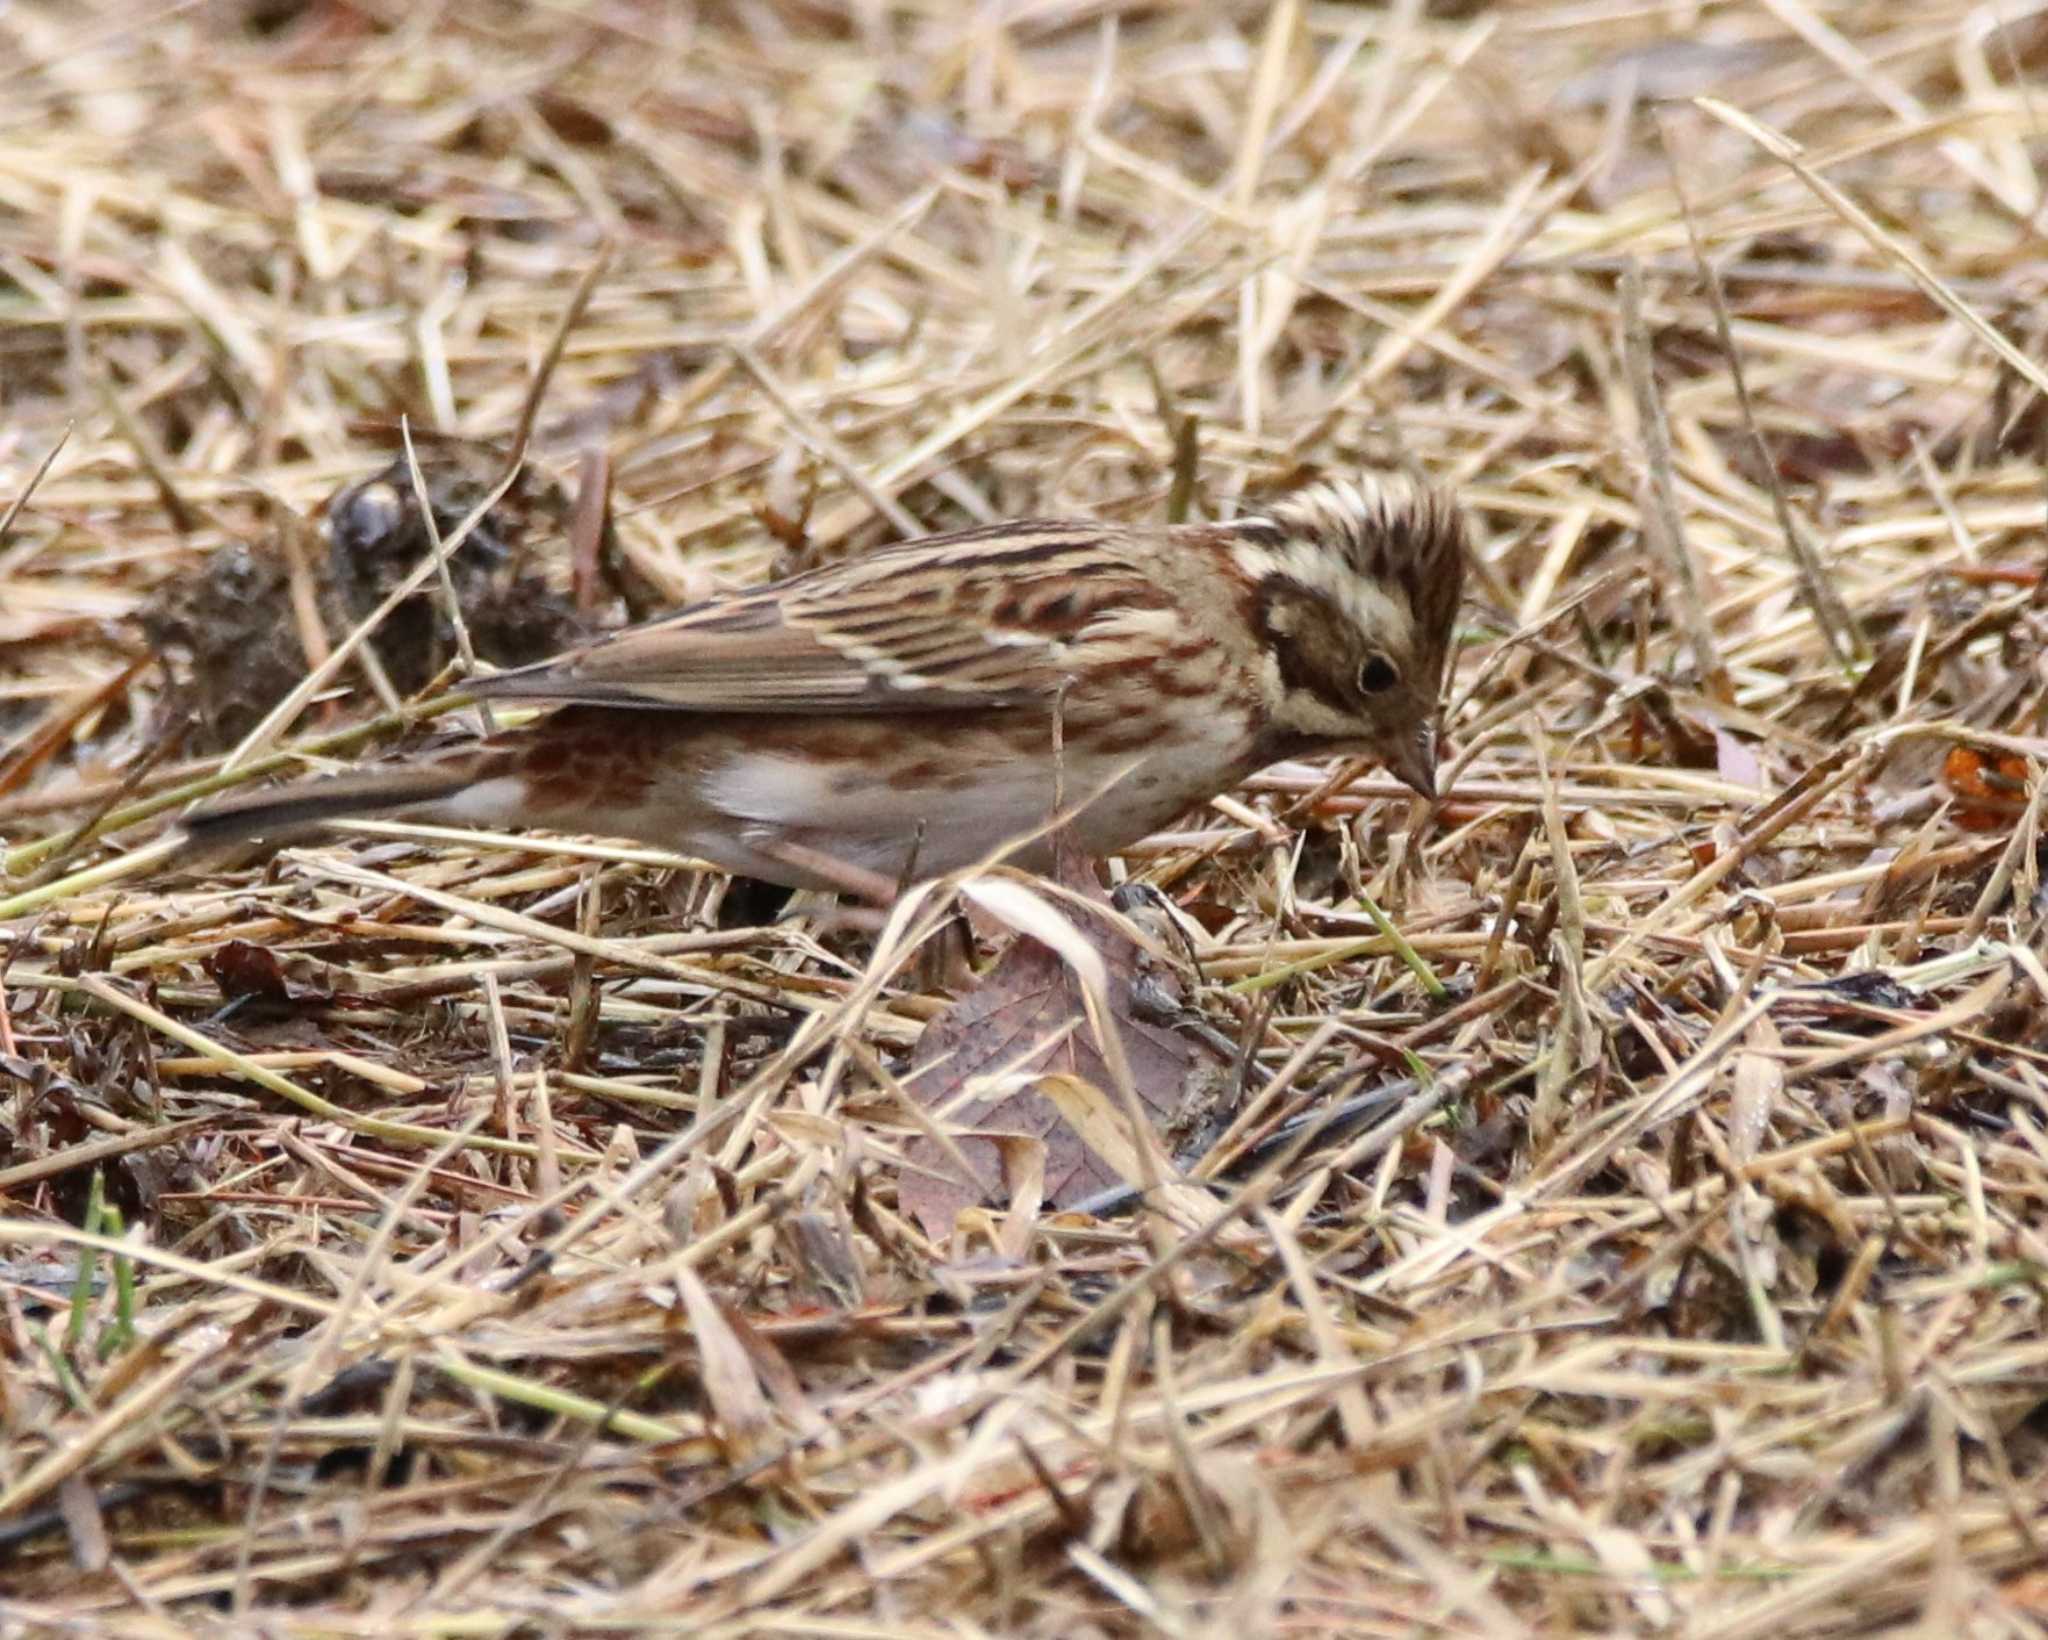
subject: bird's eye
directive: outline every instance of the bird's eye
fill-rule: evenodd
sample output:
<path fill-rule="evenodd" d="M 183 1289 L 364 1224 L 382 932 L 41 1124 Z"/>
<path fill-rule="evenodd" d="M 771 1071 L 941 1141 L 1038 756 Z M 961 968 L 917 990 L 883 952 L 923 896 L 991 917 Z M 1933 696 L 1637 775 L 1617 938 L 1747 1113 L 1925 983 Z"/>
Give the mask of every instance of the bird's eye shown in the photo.
<path fill-rule="evenodd" d="M 1374 653 L 1366 659 L 1359 670 L 1358 683 L 1361 691 L 1370 694 L 1382 692 L 1394 686 L 1400 679 L 1395 665 L 1382 653 Z"/>

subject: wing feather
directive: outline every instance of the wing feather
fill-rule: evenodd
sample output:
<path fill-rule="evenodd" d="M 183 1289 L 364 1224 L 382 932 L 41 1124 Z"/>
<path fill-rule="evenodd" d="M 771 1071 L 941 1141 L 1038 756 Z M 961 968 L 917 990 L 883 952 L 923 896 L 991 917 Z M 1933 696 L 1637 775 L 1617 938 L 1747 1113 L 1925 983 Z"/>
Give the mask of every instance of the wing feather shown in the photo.
<path fill-rule="evenodd" d="M 718 597 L 605 638 L 556 659 L 477 680 L 476 692 L 493 699 L 609 705 L 713 713 L 847 712 L 979 710 L 1052 699 L 1071 674 L 1073 642 L 1090 623 L 1128 611 L 1168 607 L 1165 594 L 1132 554 L 1130 533 L 1111 525 L 1046 521 L 966 531 L 890 548 L 753 591 Z"/>

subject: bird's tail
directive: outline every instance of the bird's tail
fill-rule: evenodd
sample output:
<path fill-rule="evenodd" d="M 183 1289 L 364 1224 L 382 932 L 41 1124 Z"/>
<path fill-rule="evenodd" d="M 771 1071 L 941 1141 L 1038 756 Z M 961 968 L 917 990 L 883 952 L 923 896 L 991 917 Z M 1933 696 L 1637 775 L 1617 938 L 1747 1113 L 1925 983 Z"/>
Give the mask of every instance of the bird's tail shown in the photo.
<path fill-rule="evenodd" d="M 194 853 L 258 838 L 280 840 L 310 831 L 332 820 L 374 816 L 445 802 L 458 796 L 487 775 L 482 756 L 453 757 L 421 766 L 316 779 L 230 798 L 187 814 L 181 822 L 186 842 Z"/>

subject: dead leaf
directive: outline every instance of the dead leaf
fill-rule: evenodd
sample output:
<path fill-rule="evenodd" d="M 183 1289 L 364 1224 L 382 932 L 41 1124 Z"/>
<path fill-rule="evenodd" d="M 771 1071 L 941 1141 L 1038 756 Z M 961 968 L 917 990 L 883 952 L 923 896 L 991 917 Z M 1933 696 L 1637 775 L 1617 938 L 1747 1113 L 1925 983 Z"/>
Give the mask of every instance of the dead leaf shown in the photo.
<path fill-rule="evenodd" d="M 802 1210 L 779 1221 L 776 1228 L 800 1290 L 807 1288 L 816 1301 L 844 1311 L 856 1310 L 866 1301 L 863 1266 L 842 1224 L 829 1214 Z"/>
<path fill-rule="evenodd" d="M 748 1348 L 726 1312 L 691 1269 L 685 1267 L 677 1272 L 676 1282 L 699 1357 L 699 1378 L 731 1459 L 744 1464 L 772 1430 L 772 1414 Z"/>
<path fill-rule="evenodd" d="M 926 1027 L 907 1084 L 920 1104 L 939 1110 L 976 1174 L 974 1185 L 962 1179 L 938 1145 L 928 1140 L 913 1141 L 899 1187 L 900 1206 L 936 1238 L 950 1235 L 958 1211 L 978 1203 L 1001 1203 L 1007 1193 L 1000 1134 L 1044 1141 L 1043 1200 L 1056 1209 L 1127 1182 L 1114 1160 L 1093 1149 L 1039 1089 L 1040 1078 L 1061 1073 L 1101 1091 L 1114 1106 L 1124 1077 L 1155 1129 L 1167 1129 L 1226 1067 L 1220 1054 L 1204 1041 L 1155 1021 L 1161 999 L 1177 1005 L 1184 994 L 1178 973 L 1116 931 L 1106 915 L 1059 909 L 1019 885 L 1004 883 L 1002 893 L 976 896 L 1005 921 L 1058 941 L 1065 956 L 1030 934 L 1019 934 L 985 979 Z M 1115 1034 L 1107 1055 L 1091 1021 L 1087 989 L 1094 984 Z M 980 1080 L 987 1087 L 950 1110 Z"/>
<path fill-rule="evenodd" d="M 717 1304 L 717 1311 L 744 1352 L 755 1379 L 795 1427 L 807 1436 L 822 1433 L 827 1427 L 827 1422 L 806 1394 L 798 1377 L 779 1348 L 747 1317 L 726 1305 Z"/>
<path fill-rule="evenodd" d="M 1044 1197 L 1046 1146 L 1041 1140 L 1011 1135 L 997 1135 L 991 1140 L 1000 1161 L 1004 1189 L 1011 1207 L 998 1235 L 998 1250 L 1004 1257 L 1020 1260 L 1025 1257 Z"/>
<path fill-rule="evenodd" d="M 1156 1172 L 1164 1158 L 1156 1134 L 1134 1135 L 1114 1101 L 1097 1086 L 1071 1074 L 1056 1072 L 1039 1078 L 1038 1089 L 1093 1154 L 1110 1167 L 1122 1183 L 1141 1184 L 1149 1169 Z"/>
<path fill-rule="evenodd" d="M 90 1483 L 82 1475 L 72 1474 L 59 1484 L 58 1505 L 69 1534 L 74 1565 L 80 1572 L 97 1573 L 105 1569 L 110 1559 L 109 1537 L 104 1517 Z"/>
<path fill-rule="evenodd" d="M 1943 763 L 1942 778 L 1956 797 L 1958 822 L 1965 830 L 1994 831 L 2010 829 L 2015 817 L 2025 811 L 2029 770 L 2025 758 L 2011 754 L 1989 754 L 1959 743 L 1950 748 Z"/>
<path fill-rule="evenodd" d="M 252 998 L 282 1004 L 290 998 L 287 981 L 275 954 L 265 947 L 237 939 L 227 941 L 207 954 L 202 964 L 227 999 Z"/>
<path fill-rule="evenodd" d="M 1111 1168 L 1121 1182 L 1141 1191 L 1152 1190 L 1151 1205 L 1189 1230 L 1200 1223 L 1214 1210 L 1214 1200 L 1198 1186 L 1182 1183 L 1163 1136 L 1155 1125 L 1135 1134 L 1120 1104 L 1099 1087 L 1068 1074 L 1054 1073 L 1039 1079 L 1039 1090 L 1058 1110 L 1062 1118 L 1094 1156 Z M 1013 1218 L 1018 1212 L 1021 1199 L 1015 1186 L 1011 1188 Z"/>
<path fill-rule="evenodd" d="M 1728 782 L 1757 791 L 1764 790 L 1766 783 L 1765 776 L 1758 758 L 1744 742 L 1728 731 L 1717 727 L 1715 733 L 1717 768 L 1721 777 Z"/>
<path fill-rule="evenodd" d="M 347 1006 L 356 1000 L 351 994 L 364 989 L 351 979 L 340 979 L 347 971 L 300 952 L 280 952 L 265 946 L 237 939 L 227 941 L 207 954 L 201 964 L 226 998 L 250 1000 L 273 1004 L 306 1003 Z"/>
<path fill-rule="evenodd" d="M 1750 1031 L 1744 1048 L 1736 1059 L 1728 1123 L 1729 1148 L 1736 1162 L 1746 1164 L 1757 1156 L 1783 1098 L 1785 1085 L 1778 1033 L 1768 1018 L 1760 1018 Z"/>

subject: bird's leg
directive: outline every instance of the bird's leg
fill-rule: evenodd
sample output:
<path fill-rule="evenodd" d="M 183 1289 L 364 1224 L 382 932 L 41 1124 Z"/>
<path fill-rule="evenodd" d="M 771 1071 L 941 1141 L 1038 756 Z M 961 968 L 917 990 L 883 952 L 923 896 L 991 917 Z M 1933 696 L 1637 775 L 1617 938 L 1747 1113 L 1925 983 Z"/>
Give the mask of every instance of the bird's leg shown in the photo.
<path fill-rule="evenodd" d="M 781 838 L 754 845 L 763 856 L 831 886 L 840 893 L 865 904 L 841 905 L 818 919 L 820 932 L 834 927 L 878 934 L 887 919 L 888 909 L 911 882 L 917 853 L 914 847 L 901 875 L 894 880 L 815 848 Z M 960 990 L 972 981 L 972 934 L 963 918 L 956 911 L 921 949 L 918 958 L 918 983 L 921 990 Z"/>
<path fill-rule="evenodd" d="M 973 966 L 974 938 L 969 920 L 957 904 L 920 949 L 918 955 L 917 982 L 921 991 L 958 994 L 970 988 L 976 979 Z"/>
<path fill-rule="evenodd" d="M 886 907 L 895 901 L 899 884 L 882 874 L 841 859 L 825 851 L 781 837 L 751 844 L 762 857 L 783 865 L 800 874 L 828 885 L 839 892 L 864 900 L 877 907 Z"/>
<path fill-rule="evenodd" d="M 918 952 L 917 979 L 921 991 L 962 992 L 973 983 L 974 935 L 964 907 L 956 900 L 937 929 Z M 898 882 L 899 895 L 915 880 L 916 866 L 925 841 L 926 825 L 922 819 L 917 824 Z"/>

